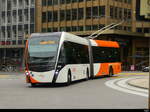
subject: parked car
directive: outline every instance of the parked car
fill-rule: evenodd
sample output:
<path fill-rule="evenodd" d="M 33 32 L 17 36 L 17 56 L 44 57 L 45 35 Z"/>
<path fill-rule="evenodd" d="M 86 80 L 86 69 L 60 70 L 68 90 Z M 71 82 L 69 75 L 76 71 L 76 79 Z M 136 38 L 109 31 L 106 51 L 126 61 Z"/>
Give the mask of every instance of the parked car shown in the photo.
<path fill-rule="evenodd" d="M 144 72 L 149 72 L 150 68 L 150 66 L 146 67 L 145 67 L 141 70 Z"/>

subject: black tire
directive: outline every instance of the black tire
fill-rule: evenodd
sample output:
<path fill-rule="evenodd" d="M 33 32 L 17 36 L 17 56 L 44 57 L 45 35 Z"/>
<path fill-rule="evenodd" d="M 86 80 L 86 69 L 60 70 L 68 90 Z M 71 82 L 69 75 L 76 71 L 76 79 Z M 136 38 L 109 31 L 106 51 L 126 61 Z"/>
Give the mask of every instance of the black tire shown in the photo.
<path fill-rule="evenodd" d="M 36 84 L 35 83 L 31 83 L 31 87 L 36 87 Z"/>
<path fill-rule="evenodd" d="M 68 71 L 67 80 L 67 86 L 69 86 L 70 85 L 72 81 L 71 77 L 71 73 L 72 72 Z"/>
<path fill-rule="evenodd" d="M 109 75 L 110 77 L 114 75 L 113 70 L 113 68 L 111 66 L 109 69 Z"/>
<path fill-rule="evenodd" d="M 86 80 L 89 80 L 90 79 L 89 70 L 87 67 L 86 76 L 87 74 Z"/>

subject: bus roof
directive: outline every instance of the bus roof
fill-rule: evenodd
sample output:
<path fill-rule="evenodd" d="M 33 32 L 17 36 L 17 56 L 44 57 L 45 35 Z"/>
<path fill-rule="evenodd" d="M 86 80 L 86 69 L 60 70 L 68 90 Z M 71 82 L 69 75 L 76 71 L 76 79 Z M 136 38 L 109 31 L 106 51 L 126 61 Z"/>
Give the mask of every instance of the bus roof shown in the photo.
<path fill-rule="evenodd" d="M 100 40 L 92 40 L 96 42 L 97 46 L 104 47 L 112 47 L 119 48 L 120 47 L 118 43 L 119 42 L 114 41 L 110 41 Z"/>
<path fill-rule="evenodd" d="M 41 37 L 44 36 L 54 35 L 61 36 L 62 32 L 52 32 L 50 33 L 33 33 L 32 32 L 31 37 L 34 38 L 38 37 L 38 39 L 40 35 Z"/>
<path fill-rule="evenodd" d="M 52 32 L 50 33 L 32 33 L 31 36 L 33 38 L 37 38 L 38 36 L 38 39 L 40 35 L 41 37 L 44 36 L 56 35 L 60 37 L 60 38 L 63 37 L 64 39 L 65 40 L 66 40 L 82 44 L 88 45 L 88 43 L 87 39 L 84 38 L 67 32 Z M 94 40 L 90 39 L 92 46 L 108 47 L 112 47 L 119 48 L 119 46 L 118 42 L 114 41 L 99 40 Z"/>

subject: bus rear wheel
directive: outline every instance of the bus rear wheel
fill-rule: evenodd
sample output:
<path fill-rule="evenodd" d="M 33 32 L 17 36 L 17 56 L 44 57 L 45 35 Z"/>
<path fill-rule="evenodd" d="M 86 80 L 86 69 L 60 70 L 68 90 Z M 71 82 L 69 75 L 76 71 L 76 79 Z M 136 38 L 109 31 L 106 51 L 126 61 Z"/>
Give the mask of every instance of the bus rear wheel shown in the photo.
<path fill-rule="evenodd" d="M 110 77 L 114 75 L 113 70 L 113 68 L 111 66 L 109 70 L 109 75 Z"/>
<path fill-rule="evenodd" d="M 89 80 L 90 76 L 89 75 L 89 69 L 87 67 L 86 76 L 87 74 L 86 80 Z"/>

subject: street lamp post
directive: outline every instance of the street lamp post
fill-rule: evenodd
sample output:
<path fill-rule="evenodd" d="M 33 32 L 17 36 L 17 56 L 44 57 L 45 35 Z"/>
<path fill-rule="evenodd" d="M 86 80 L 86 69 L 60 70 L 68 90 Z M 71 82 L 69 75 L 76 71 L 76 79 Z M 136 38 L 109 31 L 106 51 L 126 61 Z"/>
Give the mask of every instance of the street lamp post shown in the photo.
<path fill-rule="evenodd" d="M 150 68 L 149 70 L 149 110 L 150 108 Z M 149 68 L 150 66 L 150 37 L 149 39 Z"/>

